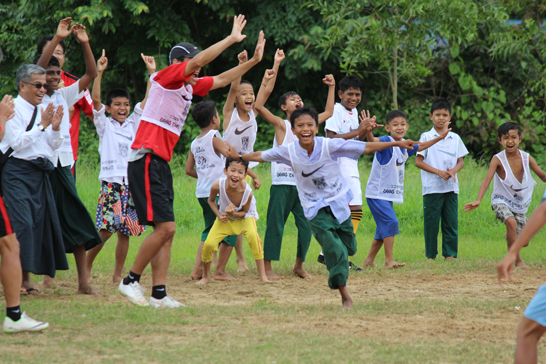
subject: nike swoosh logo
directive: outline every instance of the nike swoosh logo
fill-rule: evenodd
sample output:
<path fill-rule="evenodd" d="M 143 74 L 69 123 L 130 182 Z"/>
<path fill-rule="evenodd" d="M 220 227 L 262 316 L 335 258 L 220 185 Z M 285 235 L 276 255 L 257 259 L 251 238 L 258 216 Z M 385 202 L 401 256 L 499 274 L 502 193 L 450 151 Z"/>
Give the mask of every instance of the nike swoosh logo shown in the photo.
<path fill-rule="evenodd" d="M 528 188 L 529 187 L 527 187 L 520 189 L 514 189 L 512 184 L 510 187 L 513 191 L 518 192 L 519 192 Z"/>
<path fill-rule="evenodd" d="M 252 127 L 252 125 L 249 126 L 242 130 L 239 130 L 238 127 L 235 131 L 235 134 L 238 135 L 242 134 L 243 132 Z"/>
<path fill-rule="evenodd" d="M 164 288 L 162 289 L 157 289 L 157 291 L 164 291 L 166 289 Z"/>
<path fill-rule="evenodd" d="M 131 136 L 132 137 L 128 137 L 122 134 L 114 132 L 114 134 L 118 135 L 124 138 L 130 140 L 128 141 L 133 141 L 133 137 Z"/>
<path fill-rule="evenodd" d="M 443 153 L 447 154 L 453 157 L 456 157 L 456 153 L 455 152 L 451 153 L 440 149 L 439 151 Z"/>
<path fill-rule="evenodd" d="M 399 162 L 397 159 L 396 161 L 396 165 L 399 166 L 403 165 L 405 162 L 406 161 Z"/>
<path fill-rule="evenodd" d="M 302 176 L 305 178 L 310 176 L 314 174 L 315 173 L 324 166 L 324 164 L 315 170 L 309 173 L 304 173 L 302 170 Z"/>

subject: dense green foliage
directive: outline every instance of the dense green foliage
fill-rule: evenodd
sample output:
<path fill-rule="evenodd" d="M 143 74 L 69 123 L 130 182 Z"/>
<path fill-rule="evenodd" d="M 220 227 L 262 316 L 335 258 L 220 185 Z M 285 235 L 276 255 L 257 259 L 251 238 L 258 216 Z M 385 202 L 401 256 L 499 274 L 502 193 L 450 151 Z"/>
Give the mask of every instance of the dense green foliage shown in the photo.
<path fill-rule="evenodd" d="M 11 0 L 0 4 L 0 43 L 5 55 L 0 74 L 0 94 L 15 93 L 14 75 L 18 66 L 31 61 L 36 51 L 35 45 L 42 36 L 53 34 L 60 19 L 70 16 L 87 26 L 95 56 L 105 49 L 110 62 L 103 81 L 103 91 L 116 87 L 126 87 L 131 93 L 133 104 L 143 97 L 146 77 L 140 53 L 155 55 L 161 69 L 166 66 L 169 47 L 181 41 L 190 41 L 203 49 L 230 34 L 232 16 L 242 12 L 247 18 L 246 41 L 230 48 L 201 72 L 205 75 L 215 75 L 237 64 L 236 56 L 243 48 L 252 52 L 260 28 L 264 30 L 267 39 L 265 59 L 245 76 L 257 89 L 264 70 L 271 67 L 275 48 L 284 48 L 287 58 L 282 65 L 276 89 L 266 106 L 281 115 L 275 102 L 284 91 L 297 90 L 308 104 L 323 109 L 327 90 L 320 81 L 324 74 L 332 73 L 338 81 L 347 72 L 355 72 L 364 77 L 365 87 L 361 108 L 369 109 L 381 119 L 393 107 L 406 111 L 410 118 L 409 137 L 416 138 L 431 126 L 427 116 L 431 100 L 440 96 L 449 98 L 454 104 L 453 129 L 460 134 L 474 156 L 488 158 L 499 150 L 496 134 L 497 125 L 508 120 L 519 122 L 525 128 L 522 148 L 533 154 L 543 166 L 546 161 L 542 136 L 546 119 L 544 98 L 545 94 L 544 63 L 546 36 L 542 27 L 546 9 L 532 0 L 487 1 L 481 0 L 431 1 L 362 1 L 354 0 L 332 1 L 196 0 L 192 1 L 72 0 L 57 2 L 50 0 Z M 88 124 L 82 127 L 80 151 L 84 159 L 97 160 L 97 139 L 93 126 Z M 78 76 L 84 72 L 83 57 L 76 39 L 69 38 L 65 69 Z M 177 153 L 185 154 L 198 129 L 190 118 L 177 147 Z M 272 129 L 260 119 L 260 129 L 256 147 L 261 150 L 271 145 Z M 219 102 L 220 110 L 228 88 L 211 92 L 209 97 Z"/>

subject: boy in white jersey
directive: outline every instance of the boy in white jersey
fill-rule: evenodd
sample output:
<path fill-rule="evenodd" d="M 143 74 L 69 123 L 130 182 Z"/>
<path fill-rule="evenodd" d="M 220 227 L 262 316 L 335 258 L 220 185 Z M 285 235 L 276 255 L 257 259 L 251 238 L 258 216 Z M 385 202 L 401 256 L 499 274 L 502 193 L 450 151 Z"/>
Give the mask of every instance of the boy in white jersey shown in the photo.
<path fill-rule="evenodd" d="M 430 148 L 417 153 L 415 165 L 421 170 L 424 217 L 424 228 L 426 255 L 429 261 L 434 261 L 438 253 L 438 236 L 440 220 L 442 228 L 442 255 L 449 260 L 456 260 L 458 249 L 458 198 L 459 188 L 456 174 L 464 165 L 463 158 L 468 152 L 460 137 L 453 132 L 449 132 L 447 137 Z M 428 132 L 422 134 L 419 141 L 426 142 L 431 140 L 442 134 L 447 130 L 451 117 L 451 104 L 446 99 L 439 99 L 433 102 L 429 116 L 433 124 L 433 128 Z"/>
<path fill-rule="evenodd" d="M 185 169 L 186 174 L 197 179 L 196 196 L 203 211 L 203 218 L 205 223 L 197 253 L 195 266 L 191 274 L 191 279 L 201 279 L 203 275 L 202 258 L 201 258 L 203 246 L 216 219 L 216 215 L 210 207 L 208 200 L 212 184 L 220 179 L 224 174 L 224 168 L 225 162 L 223 157 L 227 157 L 230 147 L 221 137 L 218 131 L 221 123 L 214 101 L 210 100 L 205 100 L 194 106 L 191 113 L 194 120 L 201 129 L 201 133 L 192 142 Z M 225 272 L 225 267 L 236 241 L 236 236 L 229 236 L 221 241 L 219 259 L 213 278 L 217 280 L 230 280 L 234 279 L 229 273 Z"/>
<path fill-rule="evenodd" d="M 527 221 L 526 213 L 530 205 L 534 186 L 536 184 L 531 175 L 531 169 L 542 181 L 546 182 L 546 174 L 540 168 L 531 155 L 517 148 L 521 141 L 521 129 L 517 123 L 508 122 L 501 125 L 498 130 L 498 140 L 504 150 L 493 156 L 486 176 L 481 184 L 477 200 L 471 203 L 465 204 L 464 209 L 467 213 L 479 206 L 493 178 L 494 185 L 491 197 L 492 210 L 496 212 L 496 218 L 506 225 L 506 231 L 505 238 L 509 249 L 514 243 Z M 515 263 L 517 268 L 528 269 L 518 252 Z"/>
<path fill-rule="evenodd" d="M 234 147 L 239 154 L 252 153 L 254 149 L 258 128 L 256 120 L 255 97 L 253 87 L 251 83 L 245 80 L 238 78 L 231 83 L 230 89 L 223 110 L 223 136 L 224 140 Z M 238 235 L 235 249 L 237 257 L 238 271 L 242 272 L 248 270 L 242 247 L 242 235 Z M 251 169 L 258 164 L 252 162 L 249 166 L 247 182 L 249 184 L 251 178 L 255 191 L 259 189 L 261 185 L 259 178 Z M 240 65 L 248 61 L 248 55 L 246 50 L 238 54 L 238 59 Z"/>
<path fill-rule="evenodd" d="M 217 217 L 202 248 L 203 277 L 197 284 L 207 284 L 210 279 L 210 269 L 213 253 L 218 250 L 218 245 L 226 236 L 244 234 L 251 248 L 261 280 L 265 282 L 269 282 L 264 269 L 262 244 L 259 238 L 255 221 L 257 217 L 256 204 L 251 188 L 244 180 L 247 174 L 248 162 L 228 157 L 225 162 L 224 177 L 212 184 L 208 200 L 209 205 Z M 225 269 L 225 265 L 220 267 L 221 260 L 219 256 L 218 268 Z M 218 195 L 219 209 L 216 201 Z M 238 154 L 233 150 L 234 155 Z"/>
<path fill-rule="evenodd" d="M 404 180 L 405 164 L 408 158 L 417 152 L 427 149 L 445 137 L 451 129 L 447 129 L 444 133 L 429 141 L 415 145 L 413 149 L 407 151 L 393 147 L 377 151 L 375 154 L 366 188 L 366 200 L 376 224 L 376 232 L 368 254 L 362 268 L 375 267 L 374 260 L 381 247 L 384 246 L 385 258 L 385 268 L 396 268 L 405 266 L 405 263 L 398 263 L 393 258 L 394 237 L 399 234 L 399 224 L 393 207 L 393 203 L 403 204 Z M 406 114 L 399 110 L 393 110 L 387 114 L 386 119 L 385 130 L 391 135 L 375 138 L 370 130 L 367 134 L 367 141 L 372 142 L 383 142 L 402 141 L 409 127 Z M 361 123 L 369 123 L 372 129 L 383 126 L 375 123 L 376 117 L 370 118 L 369 113 L 363 110 L 360 117 Z"/>
<path fill-rule="evenodd" d="M 264 241 L 264 263 L 267 276 L 272 280 L 277 280 L 283 278 L 272 270 L 271 261 L 279 261 L 283 237 L 284 227 L 290 212 L 292 212 L 298 231 L 296 261 L 293 270 L 294 274 L 303 278 L 313 278 L 303 267 L 312 236 L 312 232 L 303 212 L 298 194 L 294 173 L 291 167 L 281 163 L 271 162 L 271 169 L 272 181 L 267 216 L 267 224 Z M 273 148 L 298 140 L 292 132 L 290 122 L 271 113 L 264 105 L 273 90 L 280 64 L 285 57 L 283 50 L 277 50 L 272 71 L 267 69 L 263 78 L 256 102 L 256 109 L 264 119 L 274 127 L 275 135 L 273 142 Z M 335 93 L 335 81 L 332 75 L 326 75 L 322 82 L 329 86 L 325 113 L 319 115 L 319 124 L 332 115 Z M 287 120 L 295 109 L 293 103 L 288 108 L 285 96 L 280 107 L 287 113 Z"/>
<path fill-rule="evenodd" d="M 37 65 L 44 67 L 46 71 L 46 80 L 49 87 L 42 101 L 43 108 L 47 106 L 52 101 L 56 107 L 62 106 L 67 112 L 63 115 L 63 120 L 61 124 L 61 133 L 63 137 L 63 144 L 54 152 L 53 161 L 54 169 L 49 177 L 51 184 L 63 237 L 63 241 L 66 253 L 73 253 L 78 273 L 78 293 L 85 294 L 99 294 L 101 293 L 89 284 L 89 277 L 86 260 L 86 251 L 101 243 L 101 239 L 85 206 L 79 198 L 71 170 L 74 163 L 70 131 L 70 117 L 68 109 L 81 99 L 81 94 L 96 76 L 97 71 L 92 51 L 89 45 L 89 38 L 85 31 L 85 27 L 80 24 L 71 25 L 72 18 L 65 18 L 59 24 L 56 34 L 50 43 L 45 47 L 44 52 L 37 61 Z M 61 70 L 59 62 L 53 53 L 59 42 L 73 33 L 81 44 L 86 64 L 86 73 L 79 81 L 67 87 L 58 89 L 61 81 Z M 48 275 L 44 275 L 43 288 L 50 288 L 53 284 L 53 279 Z"/>
<path fill-rule="evenodd" d="M 346 287 L 349 270 L 348 257 L 356 254 L 356 241 L 350 217 L 350 211 L 348 204 L 354 197 L 346 180 L 342 174 L 338 158 L 347 157 L 356 159 L 362 155 L 395 146 L 410 149 L 414 149 L 414 143 L 410 140 L 387 143 L 367 143 L 348 140 L 317 137 L 319 123 L 317 111 L 307 107 L 294 110 L 290 119 L 292 130 L 299 140 L 266 151 L 243 155 L 241 159 L 262 162 L 280 162 L 292 167 L 296 178 L 296 185 L 303 209 L 315 237 L 324 251 L 326 265 L 329 271 L 329 288 L 339 290 L 344 308 L 352 308 L 353 303 Z M 358 133 L 365 133 L 368 125 L 361 123 L 358 128 Z"/>
<path fill-rule="evenodd" d="M 127 175 L 127 169 L 130 146 L 138 128 L 143 109 L 146 104 L 150 83 L 148 82 L 146 95 L 142 101 L 136 105 L 132 114 L 130 112 L 130 100 L 129 93 L 123 89 L 114 89 L 107 92 L 105 105 L 101 101 L 101 86 L 102 76 L 108 65 L 108 60 L 103 49 L 102 57 L 97 61 L 98 75 L 94 82 L 92 91 L 94 122 L 99 138 L 99 152 L 101 159 L 101 164 L 99 178 L 101 182 L 101 190 L 98 201 L 96 216 L 96 226 L 102 239 L 102 243 L 87 253 L 87 264 L 89 272 L 96 257 L 112 234 L 117 233 L 117 242 L 115 254 L 115 268 L 112 277 L 113 282 L 119 284 L 122 279 L 122 272 L 129 247 L 129 236 L 140 236 L 146 227 L 140 225 L 136 213 Z M 156 69 L 154 57 L 141 55 L 149 73 L 153 74 Z M 107 118 L 106 111 L 112 116 Z"/>
<path fill-rule="evenodd" d="M 338 95 L 341 101 L 335 104 L 334 109 L 333 116 L 326 121 L 325 127 L 326 137 L 331 138 L 341 138 L 345 140 L 353 139 L 363 141 L 366 135 L 358 134 L 357 130 L 359 125 L 357 107 L 361 100 L 362 94 L 362 81 L 358 76 L 350 75 L 343 78 L 339 83 Z M 341 170 L 349 184 L 354 197 L 349 204 L 351 211 L 351 217 L 355 235 L 362 216 L 362 195 L 361 184 L 359 178 L 358 161 L 350 158 L 340 158 L 339 162 L 341 166 Z M 324 263 L 324 257 L 322 251 L 317 260 L 320 263 Z M 362 270 L 351 262 L 349 267 L 357 271 Z"/>

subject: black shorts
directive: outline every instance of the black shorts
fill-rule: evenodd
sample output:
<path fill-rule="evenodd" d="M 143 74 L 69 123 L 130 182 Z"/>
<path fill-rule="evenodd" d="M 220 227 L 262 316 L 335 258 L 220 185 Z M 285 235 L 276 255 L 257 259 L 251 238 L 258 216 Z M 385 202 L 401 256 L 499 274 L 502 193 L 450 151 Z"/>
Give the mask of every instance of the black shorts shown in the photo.
<path fill-rule="evenodd" d="M 0 197 L 0 238 L 13 234 L 13 232 L 9 218 L 2 197 Z"/>
<path fill-rule="evenodd" d="M 174 212 L 173 208 L 174 196 L 172 175 L 168 162 L 156 155 L 149 153 L 138 160 L 128 163 L 128 176 L 131 192 L 134 202 L 136 212 L 141 225 L 148 225 L 155 226 L 155 222 L 169 222 L 174 221 Z"/>

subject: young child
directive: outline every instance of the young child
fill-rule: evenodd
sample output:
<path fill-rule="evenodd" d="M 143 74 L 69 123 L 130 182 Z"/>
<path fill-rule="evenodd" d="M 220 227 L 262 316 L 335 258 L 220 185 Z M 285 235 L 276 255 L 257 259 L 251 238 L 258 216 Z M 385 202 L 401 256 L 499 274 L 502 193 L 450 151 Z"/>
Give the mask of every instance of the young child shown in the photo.
<path fill-rule="evenodd" d="M 247 62 L 216 76 L 198 78 L 201 68 L 212 61 L 228 47 L 247 38 L 241 33 L 246 23 L 243 14 L 234 17 L 234 23 L 231 34 L 223 40 L 200 52 L 194 45 L 187 43 L 180 43 L 173 47 L 169 56 L 170 66 L 152 75 L 149 99 L 143 111 L 142 119 L 136 134 L 129 160 L 128 175 L 139 221 L 142 225 L 153 225 L 155 230 L 144 239 L 129 274 L 120 284 L 118 288 L 121 294 L 131 302 L 140 306 L 152 306 L 156 308 L 168 308 L 183 307 L 183 305 L 167 295 L 165 284 L 170 260 L 170 250 L 176 229 L 173 206 L 174 194 L 171 171 L 168 162 L 172 159 L 173 150 L 182 131 L 194 95 L 204 96 L 211 90 L 226 86 L 261 61 L 265 45 L 264 34 L 260 32 L 254 56 Z M 150 261 L 152 268 L 152 296 L 149 304 L 144 296 L 142 287 L 139 283 L 141 275 Z"/>
<path fill-rule="evenodd" d="M 271 261 L 279 261 L 285 224 L 290 213 L 293 214 L 298 231 L 296 260 L 293 271 L 297 276 L 308 279 L 313 278 L 303 267 L 312 236 L 312 232 L 305 217 L 298 194 L 294 173 L 291 167 L 282 163 L 271 162 L 271 168 L 272 184 L 270 190 L 270 195 L 267 214 L 267 224 L 264 241 L 264 263 L 267 276 L 271 280 L 277 280 L 283 278 L 273 271 Z M 275 135 L 273 142 L 273 148 L 288 144 L 298 139 L 294 135 L 288 119 L 294 110 L 296 105 L 303 106 L 303 101 L 298 104 L 290 103 L 290 108 L 287 107 L 287 97 L 282 98 L 281 109 L 286 112 L 287 119 L 283 119 L 271 113 L 264 105 L 273 90 L 280 64 L 285 57 L 283 50 L 277 50 L 272 70 L 267 70 L 263 78 L 256 102 L 256 109 L 262 117 L 274 127 Z M 326 75 L 322 81 L 329 87 L 326 111 L 319 116 L 319 124 L 331 116 L 334 106 L 335 81 L 332 75 Z"/>
<path fill-rule="evenodd" d="M 194 106 L 191 113 L 194 120 L 201 129 L 201 133 L 192 142 L 185 169 L 186 174 L 197 179 L 196 196 L 203 211 L 203 217 L 205 224 L 205 228 L 202 233 L 196 259 L 196 263 L 191 275 L 191 279 L 201 279 L 203 275 L 202 261 L 201 257 L 203 246 L 216 219 L 216 215 L 209 205 L 208 200 L 212 184 L 220 179 L 224 174 L 224 156 L 228 156 L 229 147 L 219 134 L 220 120 L 214 101 L 210 100 L 205 100 Z M 221 241 L 219 262 L 212 278 L 219 280 L 233 280 L 232 276 L 224 270 L 232 250 L 236 243 L 236 236 L 229 236 Z"/>
<path fill-rule="evenodd" d="M 66 253 L 73 253 L 78 273 L 78 293 L 85 294 L 101 294 L 98 290 L 89 284 L 89 278 L 86 260 L 86 251 L 102 243 L 85 205 L 79 199 L 71 169 L 74 163 L 70 132 L 70 120 L 69 113 L 65 111 L 61 125 L 61 133 L 63 137 L 63 143 L 54 153 L 53 161 L 54 169 L 49 177 L 51 184 L 62 233 Z M 94 58 L 84 26 L 77 24 L 71 26 L 72 18 L 65 18 L 59 24 L 56 34 L 52 40 L 45 48 L 36 65 L 46 68 L 46 81 L 50 87 L 41 102 L 44 108 L 52 101 L 56 107 L 62 106 L 63 110 L 67 110 L 81 99 L 81 94 L 96 76 L 97 72 Z M 61 71 L 59 62 L 52 54 L 61 40 L 73 33 L 82 46 L 86 64 L 86 73 L 79 81 L 69 86 L 59 89 Z M 53 279 L 47 274 L 44 278 L 43 288 L 50 288 L 53 284 Z"/>
<path fill-rule="evenodd" d="M 99 138 L 99 153 L 101 157 L 101 165 L 99 177 L 101 188 L 97 205 L 96 226 L 102 239 L 102 244 L 98 245 L 87 253 L 87 264 L 89 272 L 96 257 L 112 234 L 117 233 L 117 242 L 115 256 L 115 266 L 112 278 L 113 283 L 119 284 L 122 279 L 122 272 L 129 247 L 129 236 L 140 236 L 146 227 L 140 225 L 136 214 L 127 176 L 127 169 L 130 147 L 140 123 L 142 111 L 146 104 L 150 84 L 148 81 L 148 90 L 143 100 L 135 106 L 133 113 L 130 113 L 130 95 L 125 89 L 114 89 L 109 91 L 106 96 L 105 105 L 101 103 L 101 83 L 103 74 L 107 67 L 108 61 L 104 49 L 102 55 L 97 64 L 98 75 L 94 82 L 92 93 L 94 109 L 94 122 Z M 154 57 L 141 55 L 150 74 L 154 74 L 156 68 Z M 107 111 L 111 117 L 105 116 Z"/>
<path fill-rule="evenodd" d="M 442 225 L 442 255 L 449 260 L 456 260 L 458 248 L 458 198 L 459 188 L 456 173 L 462 169 L 464 165 L 463 158 L 468 152 L 460 137 L 453 132 L 449 132 L 447 137 L 430 148 L 417 153 L 415 165 L 422 170 L 421 172 L 424 216 L 424 225 L 426 256 L 432 262 L 438 254 L 437 242 L 440 220 Z M 433 124 L 433 128 L 428 132 L 422 134 L 419 141 L 427 142 L 443 134 L 447 130 L 451 117 L 451 103 L 445 99 L 439 99 L 433 102 L 429 116 Z"/>
<path fill-rule="evenodd" d="M 451 129 L 446 129 L 442 134 L 431 140 L 415 145 L 413 149 L 407 151 L 393 147 L 377 151 L 375 154 L 366 188 L 366 200 L 376 224 L 375 236 L 362 268 L 375 267 L 374 260 L 381 247 L 384 246 L 385 258 L 385 268 L 396 268 L 405 266 L 405 263 L 398 263 L 393 258 L 394 237 L 399 234 L 399 226 L 395 211 L 393 207 L 393 203 L 403 204 L 405 162 L 409 157 L 420 151 L 427 149 L 447 136 Z M 393 110 L 387 114 L 386 119 L 385 130 L 391 135 L 375 138 L 370 130 L 367 134 L 367 141 L 372 142 L 383 142 L 402 141 L 409 127 L 406 114 L 399 110 Z M 373 129 L 382 126 L 375 123 L 376 117 L 370 118 L 369 113 L 363 110 L 360 119 L 362 123 L 369 123 Z"/>
<path fill-rule="evenodd" d="M 546 175 L 537 164 L 533 157 L 518 148 L 522 139 L 520 126 L 512 122 L 508 122 L 501 125 L 498 130 L 498 140 L 504 149 L 492 158 L 488 171 L 480 187 L 477 201 L 464 205 L 464 210 L 468 212 L 479 207 L 492 179 L 494 178 L 494 185 L 491 197 L 492 210 L 496 212 L 496 218 L 506 225 L 506 232 L 505 237 L 509 250 L 527 222 L 526 213 L 530 205 L 535 182 L 531 175 L 531 169 L 542 181 L 546 182 Z M 517 268 L 529 269 L 523 261 L 519 253 L 515 262 Z"/>
<path fill-rule="evenodd" d="M 223 110 L 223 134 L 224 140 L 234 147 L 239 154 L 249 153 L 253 152 L 258 128 L 256 120 L 255 99 L 253 87 L 251 83 L 238 78 L 232 82 Z M 236 250 L 238 269 L 241 272 L 249 269 L 244 256 L 242 248 L 242 235 L 237 236 Z M 250 183 L 253 179 L 253 186 L 256 191 L 260 188 L 261 184 L 259 179 L 253 171 L 249 168 L 247 181 L 245 182 Z M 239 65 L 243 64 L 249 60 L 246 49 L 238 55 Z M 248 166 L 251 168 L 255 167 L 258 163 L 252 163 Z"/>
<path fill-rule="evenodd" d="M 197 284 L 207 284 L 210 279 L 210 269 L 213 252 L 218 250 L 218 245 L 226 236 L 244 234 L 251 248 L 261 280 L 265 282 L 269 282 L 265 272 L 263 258 L 263 249 L 258 234 L 255 220 L 258 216 L 256 210 L 256 204 L 251 188 L 244 180 L 247 174 L 248 162 L 227 157 L 224 170 L 225 176 L 212 184 L 208 200 L 209 205 L 217 217 L 202 248 L 203 277 Z M 225 265 L 220 267 L 221 260 L 219 256 L 218 268 L 225 269 Z M 219 209 L 216 200 L 219 195 Z"/>
<path fill-rule="evenodd" d="M 356 108 L 360 102 L 362 97 L 362 81 L 358 76 L 350 75 L 343 78 L 339 83 L 338 97 L 340 98 L 340 102 L 335 104 L 334 109 L 333 116 L 326 121 L 325 127 L 326 137 L 331 138 L 341 138 L 345 140 L 353 139 L 363 141 L 365 136 L 357 132 L 359 123 L 358 118 L 358 112 Z M 339 162 L 341 166 L 341 170 L 349 184 L 354 197 L 349 204 L 351 212 L 351 218 L 355 235 L 362 216 L 362 193 L 361 184 L 359 178 L 358 161 L 350 158 L 340 158 Z M 361 268 L 350 262 L 350 268 L 360 272 Z M 317 260 L 321 263 L 324 263 L 324 257 L 322 251 Z"/>
<path fill-rule="evenodd" d="M 298 140 L 266 151 L 243 155 L 241 159 L 262 162 L 279 162 L 293 167 L 299 197 L 306 217 L 309 221 L 313 234 L 323 249 L 326 265 L 329 271 L 329 288 L 339 290 L 344 308 L 352 308 L 352 300 L 346 287 L 349 270 L 348 257 L 356 254 L 356 241 L 350 217 L 350 210 L 347 204 L 354 198 L 349 184 L 341 173 L 341 169 L 338 159 L 342 157 L 357 158 L 361 155 L 396 146 L 408 149 L 414 149 L 414 142 L 409 140 L 387 143 L 360 142 L 348 140 L 317 137 L 319 123 L 318 114 L 314 109 L 303 107 L 292 112 L 290 120 L 292 129 Z M 366 125 L 362 122 L 358 127 L 359 134 L 366 132 Z"/>
<path fill-rule="evenodd" d="M 538 291 L 525 310 L 524 315 L 517 329 L 517 336 L 515 356 L 515 364 L 537 363 L 537 343 L 546 331 L 546 284 L 539 287 Z M 521 248 L 528 246 L 530 241 L 543 227 L 546 222 L 546 191 L 541 203 L 533 213 L 528 222 L 517 237 L 504 258 L 497 266 L 498 281 L 501 286 L 503 277 L 508 281 L 512 280 L 511 275 L 520 253 Z"/>

